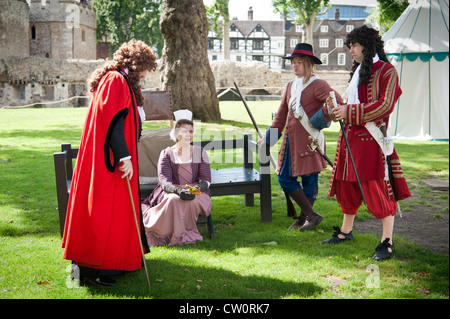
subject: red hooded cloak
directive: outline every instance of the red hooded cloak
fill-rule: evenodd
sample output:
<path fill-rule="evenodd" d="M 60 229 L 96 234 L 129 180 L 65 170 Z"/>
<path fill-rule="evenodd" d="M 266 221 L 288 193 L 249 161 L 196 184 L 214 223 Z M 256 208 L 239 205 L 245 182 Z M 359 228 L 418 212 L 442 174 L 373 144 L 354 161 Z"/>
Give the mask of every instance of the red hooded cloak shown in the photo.
<path fill-rule="evenodd" d="M 131 271 L 141 269 L 141 256 L 136 227 L 126 181 L 114 160 L 110 144 L 110 138 L 115 125 L 118 119 L 123 118 L 124 135 L 131 158 L 134 174 L 130 181 L 135 209 L 139 226 L 141 230 L 141 240 L 148 253 L 148 248 L 142 228 L 142 215 L 139 202 L 138 161 L 138 151 L 139 121 L 134 94 L 123 70 L 107 72 L 102 78 L 93 94 L 84 127 L 70 191 L 64 234 L 62 244 L 64 251 L 63 258 L 74 261 L 80 266 L 101 269 L 109 269 Z"/>

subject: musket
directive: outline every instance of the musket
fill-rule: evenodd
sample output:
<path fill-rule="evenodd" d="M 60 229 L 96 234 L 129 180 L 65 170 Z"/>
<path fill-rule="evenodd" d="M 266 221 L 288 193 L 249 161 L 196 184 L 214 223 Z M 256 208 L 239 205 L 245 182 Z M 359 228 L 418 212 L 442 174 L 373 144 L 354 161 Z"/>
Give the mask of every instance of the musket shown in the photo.
<path fill-rule="evenodd" d="M 256 130 L 260 139 L 264 138 L 255 120 L 249 107 L 248 106 L 246 101 L 242 94 L 238 85 L 236 82 L 233 82 L 240 97 L 245 107 Z M 268 147 L 268 154 L 269 153 L 270 161 L 271 163 L 275 170 L 276 168 L 276 164 L 275 160 L 270 151 Z"/>
<path fill-rule="evenodd" d="M 341 131 L 345 141 L 346 145 L 351 161 L 355 174 L 360 190 L 364 204 L 365 204 L 367 208 L 367 204 L 366 201 L 362 187 L 353 157 L 345 130 L 342 120 L 339 120 Z M 330 94 L 334 107 L 337 107 L 337 103 L 334 91 L 331 91 Z"/>
<path fill-rule="evenodd" d="M 239 95 L 244 105 L 255 128 L 259 136 L 262 140 L 263 136 L 254 118 L 250 109 L 247 104 L 245 99 L 242 94 L 238 85 L 235 81 L 234 84 Z M 291 217 L 296 217 L 296 214 L 294 206 L 288 194 L 286 192 L 285 195 L 288 207 L 288 216 Z M 270 151 L 269 145 L 266 145 L 266 151 L 267 151 L 269 155 L 270 161 L 274 169 L 276 170 L 276 164 L 275 160 Z"/>

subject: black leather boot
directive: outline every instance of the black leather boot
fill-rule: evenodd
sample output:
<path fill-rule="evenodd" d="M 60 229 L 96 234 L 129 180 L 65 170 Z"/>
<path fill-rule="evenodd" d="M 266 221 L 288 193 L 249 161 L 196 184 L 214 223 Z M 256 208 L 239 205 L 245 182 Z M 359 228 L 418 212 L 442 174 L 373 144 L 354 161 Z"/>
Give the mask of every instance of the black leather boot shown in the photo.
<path fill-rule="evenodd" d="M 285 192 L 284 192 L 286 200 L 287 208 L 287 213 L 288 217 L 297 217 L 297 214 L 294 206 L 290 198 L 289 194 L 288 194 Z"/>
<path fill-rule="evenodd" d="M 301 228 L 304 224 L 306 220 L 306 216 L 305 215 L 301 213 L 300 216 L 299 216 L 295 218 L 295 222 L 288 228 L 290 229 L 297 229 Z"/>

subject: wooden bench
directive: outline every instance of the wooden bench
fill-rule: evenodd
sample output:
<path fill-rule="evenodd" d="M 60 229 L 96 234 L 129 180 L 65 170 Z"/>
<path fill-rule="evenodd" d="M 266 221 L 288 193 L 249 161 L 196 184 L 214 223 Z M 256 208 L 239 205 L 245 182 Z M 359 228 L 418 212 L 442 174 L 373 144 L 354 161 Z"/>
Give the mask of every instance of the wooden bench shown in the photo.
<path fill-rule="evenodd" d="M 66 143 L 61 145 L 61 152 L 54 153 L 54 162 L 57 197 L 61 237 L 63 237 L 67 208 L 73 173 L 73 160 L 75 160 L 78 154 L 78 149 L 73 149 L 70 144 Z M 211 214 L 207 217 L 200 215 L 197 221 L 197 225 L 201 227 L 206 224 L 208 228 L 208 234 L 209 238 L 213 239 L 215 235 L 214 232 Z M 145 191 L 140 193 L 140 197 L 142 198 L 147 194 L 149 195 L 148 189 L 144 187 Z"/>
<path fill-rule="evenodd" d="M 193 142 L 193 144 L 203 147 L 206 151 L 213 150 L 243 149 L 243 165 L 240 167 L 213 169 L 214 163 L 211 163 L 211 185 L 210 183 L 211 196 L 244 195 L 244 204 L 249 207 L 254 207 L 254 193 L 260 193 L 260 204 L 261 222 L 272 222 L 271 182 L 270 177 L 270 164 L 267 147 L 265 154 L 261 151 L 255 141 L 252 140 L 252 134 L 248 133 L 244 133 L 242 139 Z M 143 196 L 148 196 L 157 184 L 141 184 L 140 191 Z M 253 153 L 259 154 L 259 171 L 253 167 Z"/>
<path fill-rule="evenodd" d="M 200 145 L 207 150 L 221 150 L 242 148 L 244 157 L 243 166 L 234 168 L 211 169 L 211 175 L 212 179 L 210 187 L 212 196 L 241 195 L 245 195 L 245 205 L 250 207 L 254 206 L 254 193 L 260 193 L 261 222 L 268 222 L 272 221 L 270 170 L 268 157 L 261 154 L 259 164 L 260 171 L 253 168 L 253 151 L 258 153 L 259 148 L 254 141 L 252 141 L 251 134 L 244 134 L 242 139 L 194 142 L 194 144 Z M 58 207 L 60 226 L 60 233 L 63 237 L 68 200 L 71 184 L 73 172 L 73 160 L 75 160 L 78 154 L 78 149 L 73 149 L 70 144 L 61 144 L 61 152 L 54 153 L 54 162 Z M 209 238 L 215 238 L 211 215 L 207 218 L 200 215 L 197 223 L 201 226 L 207 224 Z M 146 198 L 156 186 L 156 184 L 140 184 L 140 198 Z M 267 158 L 267 160 L 260 160 Z"/>

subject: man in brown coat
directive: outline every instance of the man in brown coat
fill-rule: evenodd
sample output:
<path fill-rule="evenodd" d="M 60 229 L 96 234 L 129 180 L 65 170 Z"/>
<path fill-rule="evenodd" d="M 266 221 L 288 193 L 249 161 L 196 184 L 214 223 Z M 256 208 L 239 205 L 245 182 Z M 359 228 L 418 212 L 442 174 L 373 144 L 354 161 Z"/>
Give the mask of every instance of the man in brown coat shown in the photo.
<path fill-rule="evenodd" d="M 285 130 L 282 144 L 279 154 L 276 171 L 280 185 L 286 196 L 289 216 L 296 216 L 295 210 L 290 200 L 291 197 L 301 208 L 301 213 L 290 229 L 313 230 L 324 218 L 312 209 L 317 196 L 318 188 L 318 177 L 320 172 L 326 168 L 326 162 L 321 154 L 325 152 L 325 141 L 322 129 L 329 126 L 331 122 L 325 102 L 332 90 L 326 81 L 317 78 L 314 74 L 314 65 L 323 63 L 313 54 L 312 45 L 305 43 L 298 43 L 291 55 L 284 58 L 290 60 L 296 77 L 293 81 L 289 82 L 274 120 L 265 137 L 259 140 L 258 144 L 268 143 L 272 146 L 276 143 L 281 134 Z M 342 101 L 340 95 L 336 93 L 337 100 Z M 301 176 L 301 186 L 297 178 Z"/>

